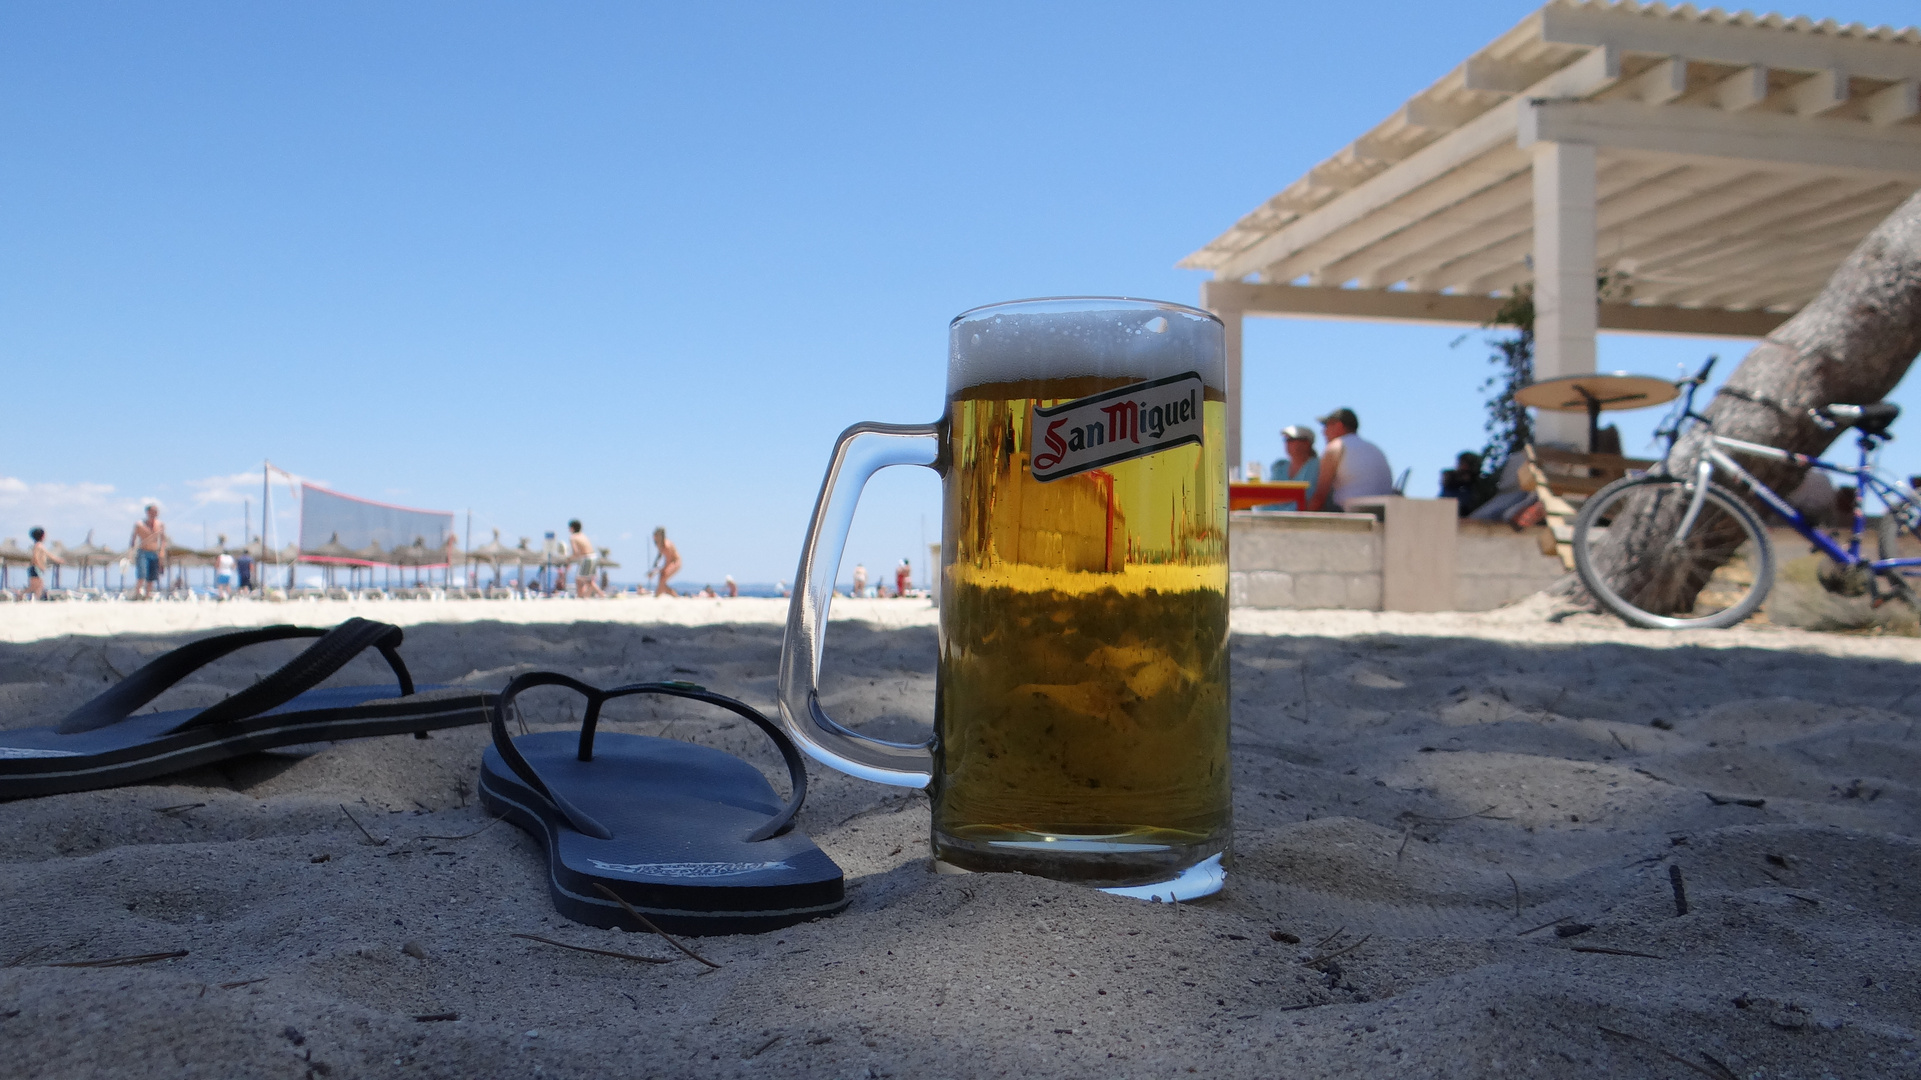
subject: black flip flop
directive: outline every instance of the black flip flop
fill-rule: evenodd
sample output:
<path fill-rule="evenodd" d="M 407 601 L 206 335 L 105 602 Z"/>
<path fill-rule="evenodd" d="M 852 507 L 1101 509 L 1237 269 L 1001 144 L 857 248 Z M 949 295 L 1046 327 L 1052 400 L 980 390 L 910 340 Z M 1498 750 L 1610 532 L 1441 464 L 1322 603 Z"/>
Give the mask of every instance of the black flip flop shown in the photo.
<path fill-rule="evenodd" d="M 640 929 L 619 903 L 595 886 L 610 890 L 664 931 L 697 935 L 763 932 L 836 912 L 847 906 L 840 867 L 791 824 L 807 793 L 803 758 L 785 733 L 752 707 L 687 682 L 642 683 L 601 690 L 558 673 L 534 672 L 518 676 L 503 690 L 492 714 L 493 746 L 484 752 L 478 789 L 484 806 L 543 841 L 548 853 L 551 895 L 559 913 L 575 921 L 598 927 Z M 775 742 L 788 768 L 792 798 L 784 805 L 760 771 L 729 753 L 669 739 L 618 733 L 595 734 L 602 706 L 612 698 L 654 693 L 718 705 L 751 721 Z M 540 732 L 510 738 L 506 718 L 520 692 L 540 685 L 563 685 L 587 697 L 581 732 Z"/>
<path fill-rule="evenodd" d="M 404 636 L 397 626 L 354 618 L 330 630 L 279 625 L 199 639 L 156 658 L 52 727 L 0 730 L 0 800 L 132 784 L 201 765 L 276 747 L 428 730 L 484 722 L 497 697 L 491 692 L 434 686 L 416 687 L 396 649 Z M 210 707 L 134 715 L 135 711 L 189 674 L 244 646 L 305 636 L 320 639 L 270 676 Z M 399 686 L 316 688 L 318 684 L 369 647 L 377 648 L 395 672 Z"/>

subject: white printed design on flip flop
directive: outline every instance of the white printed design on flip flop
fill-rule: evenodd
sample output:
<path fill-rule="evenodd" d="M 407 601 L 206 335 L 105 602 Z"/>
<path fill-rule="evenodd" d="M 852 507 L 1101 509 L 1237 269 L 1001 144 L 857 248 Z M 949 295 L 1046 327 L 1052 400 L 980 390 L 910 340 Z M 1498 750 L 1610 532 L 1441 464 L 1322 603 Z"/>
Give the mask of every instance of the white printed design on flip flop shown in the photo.
<path fill-rule="evenodd" d="M 45 749 L 21 748 L 0 746 L 0 760 L 66 757 L 83 755 L 76 752 Z"/>
<path fill-rule="evenodd" d="M 787 862 L 681 862 L 638 864 L 615 864 L 589 859 L 594 867 L 603 871 L 640 876 L 702 878 L 736 876 L 776 869 L 792 869 Z"/>

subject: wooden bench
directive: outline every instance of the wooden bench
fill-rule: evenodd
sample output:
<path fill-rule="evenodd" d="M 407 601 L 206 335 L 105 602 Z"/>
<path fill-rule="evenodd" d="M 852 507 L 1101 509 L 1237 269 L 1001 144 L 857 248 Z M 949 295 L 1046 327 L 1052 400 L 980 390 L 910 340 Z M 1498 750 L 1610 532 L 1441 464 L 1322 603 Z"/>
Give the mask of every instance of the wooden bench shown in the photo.
<path fill-rule="evenodd" d="M 1536 494 L 1545 513 L 1546 530 L 1542 535 L 1543 554 L 1558 555 L 1569 570 L 1575 568 L 1571 544 L 1574 519 L 1586 498 L 1632 471 L 1646 471 L 1657 463 L 1650 459 L 1630 458 L 1614 454 L 1588 454 L 1530 445 L 1525 448 L 1526 462 L 1521 473 L 1521 487 Z"/>

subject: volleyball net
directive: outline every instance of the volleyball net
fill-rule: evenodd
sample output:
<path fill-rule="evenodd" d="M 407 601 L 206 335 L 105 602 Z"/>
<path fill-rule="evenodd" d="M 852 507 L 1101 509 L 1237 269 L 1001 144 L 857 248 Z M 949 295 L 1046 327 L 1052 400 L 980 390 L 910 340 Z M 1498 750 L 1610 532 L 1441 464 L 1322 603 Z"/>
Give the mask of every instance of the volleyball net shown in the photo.
<path fill-rule="evenodd" d="M 299 543 L 303 561 L 326 561 L 360 563 L 390 563 L 392 559 L 375 556 L 369 549 L 377 544 L 381 554 L 417 544 L 436 553 L 444 551 L 448 536 L 454 535 L 454 513 L 405 507 L 346 495 L 302 482 Z"/>

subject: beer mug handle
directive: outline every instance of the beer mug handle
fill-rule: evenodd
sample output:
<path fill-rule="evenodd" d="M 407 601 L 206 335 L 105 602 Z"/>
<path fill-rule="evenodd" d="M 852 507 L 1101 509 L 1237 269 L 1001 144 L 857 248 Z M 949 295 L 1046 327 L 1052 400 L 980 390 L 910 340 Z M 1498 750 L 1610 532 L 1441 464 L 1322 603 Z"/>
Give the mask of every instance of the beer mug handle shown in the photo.
<path fill-rule="evenodd" d="M 864 423 L 849 427 L 839 436 L 805 537 L 786 626 L 777 685 L 778 716 L 784 727 L 811 757 L 844 772 L 873 782 L 922 788 L 932 779 L 932 743 L 900 744 L 871 738 L 842 726 L 827 715 L 819 703 L 818 678 L 830 603 L 849 528 L 864 485 L 875 472 L 892 465 L 919 465 L 939 470 L 940 424 L 908 425 Z"/>

